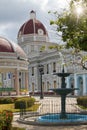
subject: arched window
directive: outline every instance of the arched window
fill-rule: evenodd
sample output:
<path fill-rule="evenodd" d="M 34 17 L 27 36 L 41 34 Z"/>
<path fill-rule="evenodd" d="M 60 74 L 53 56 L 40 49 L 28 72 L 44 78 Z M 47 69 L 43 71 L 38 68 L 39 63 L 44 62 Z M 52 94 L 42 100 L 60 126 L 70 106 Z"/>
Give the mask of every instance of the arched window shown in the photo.
<path fill-rule="evenodd" d="M 54 88 L 57 88 L 57 84 L 55 80 L 54 83 Z"/>
<path fill-rule="evenodd" d="M 49 72 L 49 64 L 47 64 L 47 75 Z"/>
<path fill-rule="evenodd" d="M 34 67 L 32 67 L 32 77 L 34 74 Z"/>
<path fill-rule="evenodd" d="M 53 62 L 53 72 L 56 72 L 56 64 L 57 63 Z"/>
<path fill-rule="evenodd" d="M 47 89 L 49 92 L 49 80 L 47 83 Z"/>

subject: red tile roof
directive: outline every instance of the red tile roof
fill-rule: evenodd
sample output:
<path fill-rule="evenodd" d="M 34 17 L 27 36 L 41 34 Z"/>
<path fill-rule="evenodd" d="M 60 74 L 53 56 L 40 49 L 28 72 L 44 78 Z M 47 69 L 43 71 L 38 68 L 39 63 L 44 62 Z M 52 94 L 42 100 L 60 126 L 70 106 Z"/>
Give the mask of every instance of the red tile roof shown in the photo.
<path fill-rule="evenodd" d="M 10 42 L 7 40 L 3 38 L 0 38 L 0 52 L 14 52 L 14 50 Z"/>
<path fill-rule="evenodd" d="M 48 35 L 48 34 L 45 27 L 44 26 L 39 20 L 33 19 L 31 19 L 29 20 L 23 24 L 19 30 L 18 35 L 19 36 L 20 35 L 31 34 L 35 34 L 33 33 L 38 34 L 38 29 L 42 29 L 44 33 L 44 35 Z"/>
<path fill-rule="evenodd" d="M 22 49 L 18 44 L 14 43 L 13 43 L 2 37 L 0 37 L 0 52 L 8 52 L 8 56 L 10 52 L 11 53 L 13 53 L 11 54 L 16 53 L 17 57 L 17 58 L 22 59 L 23 58 L 24 60 L 24 57 L 26 61 L 27 56 L 26 55 Z"/>

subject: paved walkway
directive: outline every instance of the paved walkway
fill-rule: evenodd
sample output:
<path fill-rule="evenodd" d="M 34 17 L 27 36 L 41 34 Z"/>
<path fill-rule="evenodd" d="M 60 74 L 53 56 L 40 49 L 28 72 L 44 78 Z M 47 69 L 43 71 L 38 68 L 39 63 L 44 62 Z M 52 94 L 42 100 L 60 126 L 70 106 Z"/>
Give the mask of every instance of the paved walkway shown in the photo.
<path fill-rule="evenodd" d="M 17 120 L 19 117 L 19 115 L 15 115 L 13 119 L 12 125 L 15 126 L 22 128 L 26 128 L 26 130 L 87 130 L 87 125 L 83 125 L 71 126 L 52 126 L 54 127 L 50 126 L 52 127 L 48 126 L 39 126 L 27 125 L 20 123 L 17 122 Z M 57 102 L 59 106 L 60 102 L 60 98 L 52 97 L 54 98 L 46 98 L 39 101 L 43 104 L 43 105 L 47 103 L 49 102 L 53 103 L 53 101 Z M 76 99 L 74 98 L 68 98 L 66 102 L 66 104 L 70 105 L 69 104 L 75 104 L 76 103 Z M 40 107 L 41 110 L 39 110 L 43 113 L 46 112 L 46 109 L 48 113 L 48 109 L 49 109 L 47 104 L 47 106 L 45 105 L 45 111 L 43 108 L 43 111 Z M 79 108 L 77 108 L 73 105 L 72 105 L 71 109 L 72 108 L 72 109 L 76 110 Z M 55 111 L 56 107 L 53 108 L 53 106 L 50 110 L 50 112 L 53 111 Z M 70 108 L 68 107 L 67 108 L 68 111 Z M 39 100 L 39 98 L 36 99 Z M 51 105 L 50 106 L 51 108 Z"/>

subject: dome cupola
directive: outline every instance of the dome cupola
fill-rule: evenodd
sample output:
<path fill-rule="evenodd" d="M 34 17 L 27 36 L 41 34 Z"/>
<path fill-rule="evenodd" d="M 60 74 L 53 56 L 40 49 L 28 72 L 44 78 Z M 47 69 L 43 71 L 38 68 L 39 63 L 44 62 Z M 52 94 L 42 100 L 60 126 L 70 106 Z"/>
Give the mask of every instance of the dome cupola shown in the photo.
<path fill-rule="evenodd" d="M 46 41 L 44 40 L 48 39 L 48 34 L 46 29 L 42 22 L 40 22 L 40 21 L 36 19 L 36 12 L 32 10 L 30 13 L 30 19 L 23 24 L 20 28 L 18 32 L 18 37 L 17 35 L 19 42 L 20 40 L 19 39 L 24 37 L 24 38 L 28 36 L 29 39 L 29 36 L 36 37 L 34 36 L 38 37 L 36 39 L 40 40 L 40 37 L 42 37 L 42 41 Z"/>
<path fill-rule="evenodd" d="M 5 38 L 1 37 L 0 38 L 0 50 L 1 56 L 2 54 L 4 59 L 4 55 L 5 53 L 6 55 L 5 56 L 9 56 L 9 53 L 12 57 L 13 56 L 15 55 L 17 59 L 19 59 L 26 60 L 27 58 L 27 57 L 24 51 L 23 50 L 18 44 L 10 42 L 10 41 Z"/>

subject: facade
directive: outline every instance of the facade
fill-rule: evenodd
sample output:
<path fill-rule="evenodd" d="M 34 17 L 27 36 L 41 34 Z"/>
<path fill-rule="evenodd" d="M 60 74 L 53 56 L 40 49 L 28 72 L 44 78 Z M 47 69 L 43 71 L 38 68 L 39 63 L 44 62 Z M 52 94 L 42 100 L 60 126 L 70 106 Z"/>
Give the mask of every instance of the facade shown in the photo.
<path fill-rule="evenodd" d="M 61 87 L 61 79 L 55 75 L 54 74 L 62 71 L 62 65 L 63 63 L 67 63 L 68 64 L 64 66 L 66 72 L 71 72 L 72 74 L 68 77 L 66 79 L 66 83 L 67 87 L 78 88 L 79 90 L 72 93 L 72 95 L 86 95 L 87 93 L 87 71 L 82 69 L 81 66 L 77 66 L 76 64 L 73 64 L 70 62 L 71 58 L 74 58 L 74 60 L 77 60 L 75 56 L 73 56 L 71 52 L 73 50 L 62 50 L 61 54 L 54 46 L 57 46 L 57 44 L 49 41 L 49 37 L 47 31 L 45 27 L 40 21 L 36 19 L 36 13 L 33 11 L 31 11 L 30 14 L 30 19 L 23 24 L 19 29 L 17 38 L 19 46 L 23 49 L 27 56 L 29 61 L 29 67 L 28 65 L 29 73 L 29 91 L 33 93 L 31 94 L 35 94 L 41 92 L 41 76 L 39 70 L 39 66 L 42 65 L 43 65 L 44 71 L 42 77 L 42 84 L 43 92 L 45 93 L 49 93 L 51 88 L 57 88 Z"/>
<path fill-rule="evenodd" d="M 22 50 L 20 46 L 15 43 L 13 43 L 2 37 L 0 37 L 0 96 L 17 96 L 22 95 L 23 90 L 27 90 L 25 94 L 28 92 L 28 64 L 27 57 L 23 50 Z"/>

